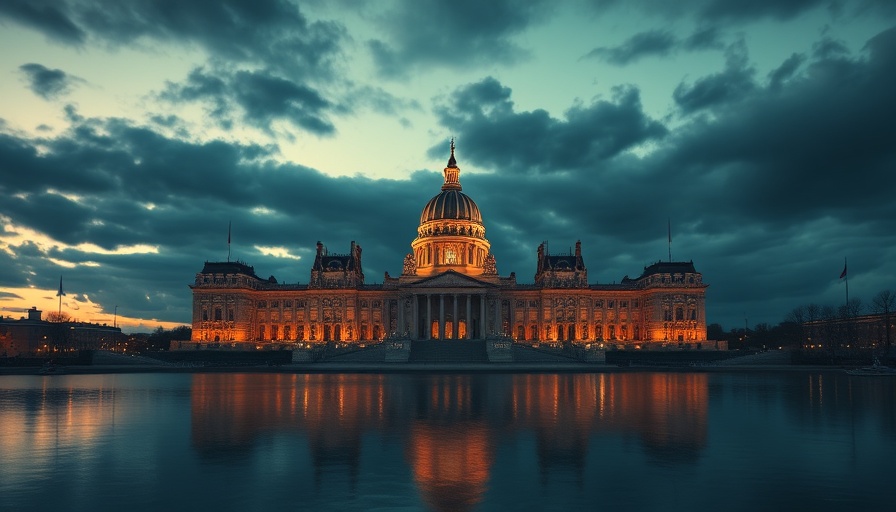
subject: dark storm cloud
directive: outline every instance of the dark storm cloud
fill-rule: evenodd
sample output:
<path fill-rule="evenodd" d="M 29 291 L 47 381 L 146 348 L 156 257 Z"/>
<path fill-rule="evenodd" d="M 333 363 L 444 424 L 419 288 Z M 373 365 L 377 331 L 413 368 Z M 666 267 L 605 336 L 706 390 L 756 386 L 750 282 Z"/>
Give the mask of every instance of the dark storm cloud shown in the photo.
<path fill-rule="evenodd" d="M 585 57 L 597 58 L 608 63 L 623 66 L 647 56 L 664 56 L 669 54 L 676 44 L 676 39 L 669 31 L 655 30 L 635 34 L 618 46 L 614 47 L 598 47 L 589 52 Z"/>
<path fill-rule="evenodd" d="M 15 0 L 0 3 L 0 13 L 15 21 L 29 25 L 64 43 L 83 42 L 89 37 L 112 45 L 139 44 L 147 40 L 164 43 L 175 42 L 203 47 L 212 57 L 254 65 L 262 63 L 291 76 L 298 73 L 328 74 L 347 36 L 343 27 L 335 22 L 308 20 L 292 2 L 281 0 L 214 0 L 123 2 L 116 0 L 84 0 L 24 1 Z"/>
<path fill-rule="evenodd" d="M 674 2 L 663 0 L 590 0 L 586 3 L 600 13 L 610 9 L 622 6 L 635 8 L 649 14 L 654 14 L 669 18 L 693 17 L 710 21 L 748 21 L 762 19 L 789 20 L 809 11 L 821 9 L 835 16 L 849 15 L 870 10 L 880 15 L 891 16 L 896 15 L 896 8 L 890 0 L 869 0 L 857 2 L 832 0 L 760 0 L 745 2 L 725 0 L 681 0 Z"/>
<path fill-rule="evenodd" d="M 794 53 L 780 65 L 769 73 L 769 85 L 770 89 L 777 89 L 788 79 L 793 76 L 800 66 L 805 62 L 806 58 L 805 55 Z"/>
<path fill-rule="evenodd" d="M 896 94 L 896 27 L 871 38 L 861 56 L 830 54 L 787 58 L 764 86 L 754 82 L 746 55 L 736 47 L 730 49 L 725 72 L 712 76 L 721 92 L 706 86 L 702 104 L 696 101 L 697 86 L 712 82 L 699 78 L 687 97 L 704 114 L 686 118 L 684 124 L 665 136 L 633 137 L 632 142 L 648 140 L 656 147 L 642 158 L 619 150 L 602 158 L 591 151 L 590 144 L 558 144 L 570 130 L 585 139 L 600 137 L 600 125 L 624 134 L 626 126 L 651 126 L 630 89 L 611 101 L 573 109 L 592 113 L 593 123 L 579 123 L 580 115 L 557 121 L 543 111 L 515 112 L 510 89 L 491 79 L 459 88 L 439 107 L 440 122 L 457 131 L 459 162 L 495 171 L 491 174 L 461 175 L 465 191 L 471 190 L 487 219 L 488 236 L 498 255 L 499 271 L 516 270 L 521 280 L 531 280 L 532 252 L 540 240 L 551 239 L 553 249 L 562 250 L 582 238 L 591 281 L 606 282 L 637 274 L 642 265 L 665 257 L 665 219 L 672 218 L 674 259 L 693 259 L 711 285 L 708 302 L 709 316 L 729 326 L 746 312 L 752 321 L 779 322 L 790 309 L 802 303 L 838 301 L 837 279 L 844 254 L 862 270 L 862 285 L 868 297 L 880 289 L 896 287 L 891 261 L 896 255 L 896 204 L 891 197 L 896 185 Z M 641 123 L 618 123 L 596 113 L 609 109 Z"/>
<path fill-rule="evenodd" d="M 28 80 L 30 89 L 36 94 L 45 99 L 53 99 L 67 92 L 71 88 L 72 84 L 75 79 L 60 69 L 50 69 L 40 64 L 34 63 L 28 63 L 20 66 L 19 68 Z"/>
<path fill-rule="evenodd" d="M 446 2 L 439 0 L 402 0 L 383 13 L 372 15 L 384 38 L 368 41 L 368 47 L 380 71 L 389 76 L 402 76 L 421 65 L 455 68 L 488 64 L 515 62 L 525 57 L 527 52 L 512 40 L 513 36 L 547 16 L 546 2 L 526 0 L 499 0 L 484 2 L 469 0 L 458 2 Z"/>
<path fill-rule="evenodd" d="M 261 71 L 224 71 L 208 72 L 201 67 L 191 72 L 185 83 L 179 84 L 170 83 L 160 97 L 173 102 L 196 101 L 209 105 L 209 114 L 223 127 L 229 129 L 234 124 L 233 113 L 235 107 L 241 114 L 241 121 L 270 132 L 275 121 L 284 121 L 317 135 L 330 135 L 336 130 L 327 117 L 330 112 L 338 109 L 315 89 L 307 85 Z"/>
<path fill-rule="evenodd" d="M 465 146 L 463 151 L 481 165 L 520 173 L 533 172 L 558 172 L 582 168 L 595 170 L 598 164 L 640 144 L 663 137 L 667 133 L 664 127 L 644 114 L 637 89 L 630 87 L 617 88 L 611 101 L 600 100 L 586 106 L 576 106 L 568 110 L 563 119 L 552 118 L 546 111 L 516 112 L 510 97 L 511 91 L 489 76 L 480 82 L 459 88 L 436 109 L 440 123 L 464 134 Z"/>
<path fill-rule="evenodd" d="M 43 32 L 49 37 L 68 44 L 82 44 L 86 38 L 85 32 L 71 20 L 68 6 L 63 2 L 56 0 L 6 0 L 0 3 L 0 17 L 7 17 L 15 21 L 39 30 Z"/>
<path fill-rule="evenodd" d="M 220 142 L 198 143 L 184 142 L 122 120 L 81 118 L 70 130 L 54 138 L 30 140 L 6 133 L 0 136 L 0 161 L 4 162 L 0 187 L 0 217 L 71 246 L 89 242 L 111 252 L 121 247 L 145 245 L 158 247 L 158 253 L 115 255 L 74 248 L 45 250 L 32 243 L 15 248 L 15 258 L 0 250 L 0 263 L 10 270 L 5 286 L 36 286 L 52 288 L 60 270 L 48 257 L 78 265 L 65 271 L 67 288 L 84 293 L 109 308 L 111 299 L 132 316 L 155 316 L 168 321 L 189 321 L 189 291 L 186 286 L 205 260 L 221 260 L 227 255 L 227 225 L 232 221 L 233 255 L 254 265 L 261 276 L 275 275 L 281 282 L 308 281 L 315 241 L 321 240 L 334 252 L 347 252 L 352 239 L 364 247 L 367 282 L 381 282 L 387 269 L 397 274 L 414 234 L 422 202 L 419 190 L 437 191 L 442 179 L 434 173 L 413 173 L 408 181 L 328 177 L 314 170 L 295 165 L 280 165 L 267 161 L 270 148 Z M 281 246 L 304 259 L 298 261 L 262 255 L 256 247 Z"/>
<path fill-rule="evenodd" d="M 673 99 L 684 112 L 691 113 L 711 106 L 734 101 L 740 101 L 754 89 L 755 85 L 753 78 L 755 71 L 749 64 L 745 46 L 742 41 L 730 46 L 726 51 L 726 67 L 723 72 L 699 78 L 692 84 L 680 83 L 673 92 Z"/>
<path fill-rule="evenodd" d="M 714 28 L 704 28 L 683 39 L 678 38 L 667 30 L 656 30 L 641 32 L 632 36 L 617 46 L 611 47 L 604 46 L 595 48 L 585 55 L 585 58 L 594 58 L 619 66 L 624 66 L 646 57 L 657 57 L 666 56 L 681 50 L 696 51 L 694 50 L 722 49 L 719 32 Z"/>

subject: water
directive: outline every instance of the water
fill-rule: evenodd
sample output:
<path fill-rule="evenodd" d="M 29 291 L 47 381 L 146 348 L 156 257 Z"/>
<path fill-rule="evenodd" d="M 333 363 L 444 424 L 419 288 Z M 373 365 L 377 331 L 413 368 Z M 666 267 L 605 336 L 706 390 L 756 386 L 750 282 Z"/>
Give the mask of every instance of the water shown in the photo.
<path fill-rule="evenodd" d="M 367 510 L 720 510 L 891 510 L 896 493 L 896 378 L 852 377 L 841 372 L 796 371 L 760 373 L 660 373 L 443 375 L 145 374 L 30 376 L 0 376 L 0 510 Z"/>

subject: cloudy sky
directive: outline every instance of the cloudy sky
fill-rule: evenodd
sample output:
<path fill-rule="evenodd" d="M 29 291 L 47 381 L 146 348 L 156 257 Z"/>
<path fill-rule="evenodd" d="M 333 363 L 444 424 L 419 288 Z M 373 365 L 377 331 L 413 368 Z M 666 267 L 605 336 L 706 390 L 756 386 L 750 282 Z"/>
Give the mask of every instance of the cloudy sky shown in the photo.
<path fill-rule="evenodd" d="M 382 282 L 384 274 L 399 275 L 424 203 L 439 191 L 450 137 L 455 136 L 463 190 L 479 204 L 500 273 L 533 282 L 536 246 L 547 239 L 551 253 L 566 251 L 581 239 L 591 283 L 612 283 L 668 256 L 667 221 L 671 222 L 673 260 L 692 260 L 708 284 L 707 321 L 732 327 L 780 322 L 793 307 L 804 303 L 842 304 L 845 285 L 838 278 L 848 257 L 850 296 L 865 300 L 896 283 L 896 8 L 891 0 L 760 0 L 749 2 L 702 0 L 457 1 L 242 0 L 6 0 L 0 3 L 0 249 L 0 314 L 17 318 L 31 305 L 54 312 L 60 275 L 65 282 L 64 310 L 80 320 L 110 322 L 117 306 L 118 322 L 130 332 L 191 322 L 191 282 L 205 261 L 226 260 L 228 225 L 232 221 L 232 255 L 284 283 L 308 282 L 316 241 L 341 254 L 354 239 L 362 246 L 367 283 Z"/>

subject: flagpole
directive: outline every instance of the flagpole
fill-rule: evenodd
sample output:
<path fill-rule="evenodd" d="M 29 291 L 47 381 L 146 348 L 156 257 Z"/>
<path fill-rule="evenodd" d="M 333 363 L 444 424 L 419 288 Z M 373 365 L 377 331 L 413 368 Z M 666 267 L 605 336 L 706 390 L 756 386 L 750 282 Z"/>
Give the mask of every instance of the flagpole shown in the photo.
<path fill-rule="evenodd" d="M 231 229 L 232 221 L 229 221 L 228 228 L 228 255 L 227 260 L 228 264 L 230 262 L 231 254 Z"/>
<path fill-rule="evenodd" d="M 672 259 L 671 254 L 671 222 L 670 218 L 667 218 L 667 222 L 668 244 L 668 255 L 669 261 L 671 264 Z"/>
<path fill-rule="evenodd" d="M 846 301 L 846 308 L 847 318 L 849 315 L 849 305 L 848 282 L 847 260 L 845 257 L 844 262 L 845 287 Z"/>

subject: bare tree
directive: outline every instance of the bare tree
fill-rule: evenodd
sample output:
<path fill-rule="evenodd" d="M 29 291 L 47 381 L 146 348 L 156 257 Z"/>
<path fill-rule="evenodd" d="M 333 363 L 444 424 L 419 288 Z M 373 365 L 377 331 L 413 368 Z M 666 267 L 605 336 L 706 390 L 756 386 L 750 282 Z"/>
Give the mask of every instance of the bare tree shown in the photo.
<path fill-rule="evenodd" d="M 49 312 L 47 315 L 47 321 L 53 323 L 65 323 L 71 321 L 71 317 L 68 313 L 64 312 Z"/>
<path fill-rule="evenodd" d="M 54 324 L 51 330 L 51 340 L 52 346 L 48 351 L 54 352 L 59 348 L 64 349 L 68 344 L 70 336 L 70 329 L 65 325 L 73 320 L 67 312 L 49 312 L 47 315 L 47 321 Z"/>
<path fill-rule="evenodd" d="M 874 313 L 883 315 L 886 344 L 886 351 L 888 355 L 891 347 L 891 335 L 890 314 L 896 307 L 896 295 L 891 290 L 887 289 L 879 292 L 872 300 L 871 309 Z"/>
<path fill-rule="evenodd" d="M 806 307 L 801 305 L 795 308 L 785 317 L 785 321 L 794 324 L 799 348 L 804 349 L 805 333 L 805 329 L 804 324 L 806 321 L 807 314 Z"/>

